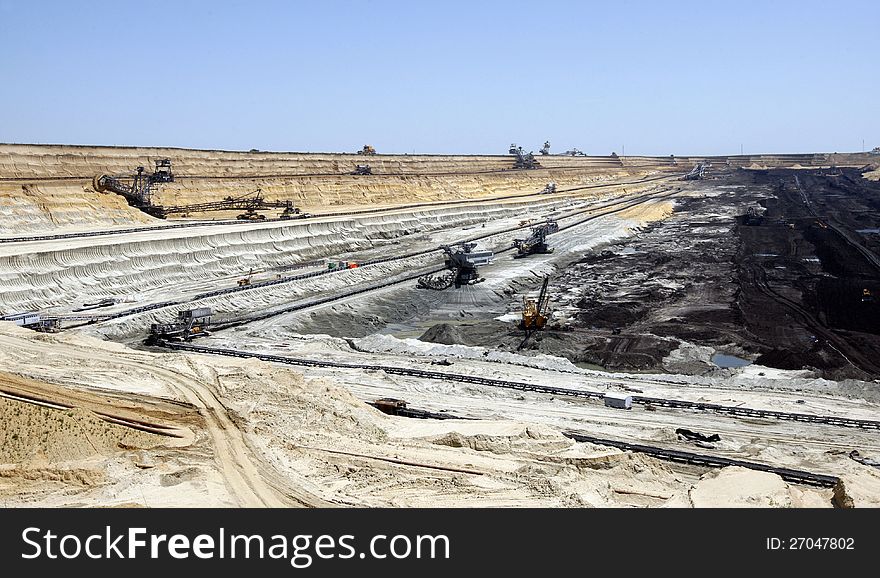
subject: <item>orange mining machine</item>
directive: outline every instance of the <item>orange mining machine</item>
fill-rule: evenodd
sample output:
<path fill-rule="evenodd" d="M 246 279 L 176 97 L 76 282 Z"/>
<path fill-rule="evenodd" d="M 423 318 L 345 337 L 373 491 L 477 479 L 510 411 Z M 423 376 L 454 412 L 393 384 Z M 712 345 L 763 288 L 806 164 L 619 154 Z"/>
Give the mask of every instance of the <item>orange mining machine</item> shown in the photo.
<path fill-rule="evenodd" d="M 537 299 L 527 296 L 523 297 L 523 304 L 522 317 L 519 326 L 525 333 L 525 337 L 520 347 L 521 348 L 535 332 L 543 330 L 545 327 L 549 318 L 549 294 L 548 290 L 549 280 L 549 276 L 545 276 Z"/>

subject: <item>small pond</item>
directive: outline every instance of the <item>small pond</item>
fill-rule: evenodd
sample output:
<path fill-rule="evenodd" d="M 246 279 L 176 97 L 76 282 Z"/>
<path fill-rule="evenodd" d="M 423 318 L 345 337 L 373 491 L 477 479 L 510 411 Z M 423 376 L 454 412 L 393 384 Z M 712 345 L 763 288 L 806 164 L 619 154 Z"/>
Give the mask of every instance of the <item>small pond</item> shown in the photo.
<path fill-rule="evenodd" d="M 746 366 L 752 363 L 748 360 L 733 356 L 719 353 L 715 353 L 711 358 L 712 362 L 719 367 L 724 368 L 737 368 Z"/>

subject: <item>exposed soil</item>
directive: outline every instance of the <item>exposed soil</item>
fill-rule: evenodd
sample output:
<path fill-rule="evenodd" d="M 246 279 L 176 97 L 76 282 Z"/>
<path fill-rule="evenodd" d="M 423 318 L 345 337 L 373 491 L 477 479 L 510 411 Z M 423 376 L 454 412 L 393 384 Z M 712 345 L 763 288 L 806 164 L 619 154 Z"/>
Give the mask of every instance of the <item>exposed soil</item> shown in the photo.
<path fill-rule="evenodd" d="M 103 229 L 146 222 L 115 195 L 100 195 L 88 188 L 94 173 L 122 173 L 159 157 L 173 157 L 177 180 L 156 192 L 161 203 L 209 200 L 262 187 L 268 198 L 290 198 L 308 210 L 478 198 L 480 203 L 278 222 L 234 224 L 0 245 L 0 309 L 66 313 L 100 297 L 120 298 L 107 312 L 176 299 L 175 304 L 48 335 L 0 323 L 0 482 L 2 505 L 323 506 L 875 506 L 880 505 L 880 448 L 873 430 L 643 405 L 622 411 L 591 398 L 442 378 L 442 372 L 564 388 L 858 419 L 876 419 L 880 401 L 878 357 L 878 187 L 853 172 L 815 167 L 865 165 L 862 157 L 794 155 L 716 159 L 705 181 L 675 180 L 694 159 L 547 158 L 539 171 L 512 171 L 509 157 L 379 155 L 369 158 L 377 174 L 364 178 L 346 174 L 357 155 L 0 145 L 0 223 L 8 233 Z M 251 314 L 250 323 L 203 332 L 199 344 L 335 363 L 294 367 L 256 359 L 134 349 L 151 322 L 166 321 L 194 303 L 211 307 L 217 316 Z M 574 441 L 561 433 L 573 430 L 670 449 L 681 449 L 841 477 L 835 490 L 800 487 L 769 473 L 729 468 L 717 471 Z M 484 246 L 497 252 L 495 262 L 480 269 L 486 281 L 457 290 L 417 290 L 413 275 L 437 267 L 435 256 L 415 252 L 500 230 Z M 513 226 L 581 208 L 658 189 L 668 194 L 571 226 L 550 238 L 554 253 L 512 258 Z M 539 287 L 549 274 L 552 316 L 546 329 L 525 340 L 517 325 L 525 296 Z M 292 271 L 327 271 L 325 260 L 368 261 L 394 258 L 331 274 L 225 292 L 253 267 L 259 282 Z M 384 414 L 365 403 L 388 397 L 405 400 L 409 407 L 468 419 L 418 420 Z M 520 200 L 497 200 L 506 194 L 536 192 L 551 178 L 562 188 L 616 179 L 614 186 Z M 638 176 L 670 174 L 662 183 L 627 183 Z M 345 296 L 300 308 L 288 306 L 324 296 Z M 431 376 L 388 368 L 431 369 Z M 400 277 L 408 282 L 368 288 Z M 723 368 L 718 363 L 762 363 Z"/>
<path fill-rule="evenodd" d="M 673 215 L 666 219 L 644 224 L 636 234 L 618 242 L 597 247 L 578 260 L 561 268 L 551 281 L 551 307 L 555 316 L 546 330 L 525 343 L 521 350 L 561 355 L 574 362 L 592 364 L 615 370 L 658 371 L 666 369 L 664 359 L 684 342 L 711 346 L 734 355 L 757 354 L 761 346 L 743 328 L 742 316 L 734 305 L 737 296 L 735 255 L 737 251 L 736 217 L 769 193 L 762 188 L 746 189 L 742 182 L 749 179 L 746 175 L 736 174 L 725 179 L 701 183 L 691 195 L 677 199 Z M 523 336 L 508 323 L 505 334 L 492 336 L 506 346 L 519 347 Z M 703 373 L 716 368 L 706 360 L 695 360 L 683 369 L 691 373 Z"/>
<path fill-rule="evenodd" d="M 709 359 L 713 351 L 738 356 L 765 366 L 783 369 L 812 369 L 824 377 L 836 379 L 877 377 L 880 367 L 873 360 L 880 359 L 880 268 L 870 252 L 880 248 L 879 183 L 863 180 L 855 170 L 776 170 L 770 171 L 737 171 L 697 185 L 695 195 L 678 200 L 673 217 L 646 225 L 638 234 L 614 244 L 599 247 L 553 276 L 551 304 L 557 315 L 546 331 L 524 345 L 523 350 L 553 354 L 615 370 L 713 372 L 719 369 Z M 493 334 L 483 327 L 478 346 L 500 341 L 502 348 L 520 344 L 522 336 L 508 327 Z M 671 352 L 691 344 L 710 349 L 671 356 Z M 474 344 L 476 334 L 468 332 L 468 344 Z M 858 242 L 868 254 L 853 248 Z"/>
<path fill-rule="evenodd" d="M 880 370 L 875 360 L 880 359 L 880 304 L 874 296 L 880 289 L 880 280 L 873 236 L 857 232 L 878 227 L 880 220 L 875 205 L 880 186 L 860 178 L 856 170 L 808 171 L 775 170 L 755 173 L 755 183 L 774 186 L 774 198 L 765 201 L 766 213 L 758 224 L 739 226 L 741 245 L 738 258 L 741 291 L 738 303 L 748 328 L 769 351 L 764 351 L 759 363 L 782 368 L 816 367 L 826 376 L 835 378 L 877 376 Z"/>

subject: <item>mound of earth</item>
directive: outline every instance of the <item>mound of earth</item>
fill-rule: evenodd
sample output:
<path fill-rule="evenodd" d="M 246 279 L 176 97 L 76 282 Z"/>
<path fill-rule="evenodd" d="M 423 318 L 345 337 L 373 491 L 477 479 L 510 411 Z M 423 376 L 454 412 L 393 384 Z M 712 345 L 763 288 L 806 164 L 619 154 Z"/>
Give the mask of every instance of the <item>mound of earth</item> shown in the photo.
<path fill-rule="evenodd" d="M 418 338 L 421 341 L 449 345 L 463 344 L 464 345 L 474 345 L 463 330 L 460 327 L 446 323 L 441 323 L 432 326 Z"/>
<path fill-rule="evenodd" d="M 689 498 L 693 507 L 727 508 L 734 507 L 781 507 L 785 508 L 796 507 L 831 507 L 830 502 L 819 491 L 799 489 L 788 484 L 776 474 L 751 470 L 736 466 L 731 466 L 718 470 L 714 470 L 704 475 L 689 491 Z"/>
<path fill-rule="evenodd" d="M 82 409 L 58 410 L 17 401 L 0 398 L 0 463 L 15 464 L 35 462 L 54 463 L 81 460 L 96 456 L 107 456 L 124 448 L 152 448 L 165 441 L 162 436 L 135 430 L 106 422 L 90 411 Z"/>

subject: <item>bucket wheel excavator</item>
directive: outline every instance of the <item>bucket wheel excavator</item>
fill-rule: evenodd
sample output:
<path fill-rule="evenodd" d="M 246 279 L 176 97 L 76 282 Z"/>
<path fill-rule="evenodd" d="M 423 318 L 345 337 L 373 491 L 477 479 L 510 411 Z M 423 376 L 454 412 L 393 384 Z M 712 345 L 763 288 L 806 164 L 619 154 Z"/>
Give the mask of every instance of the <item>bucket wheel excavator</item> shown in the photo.
<path fill-rule="evenodd" d="M 124 196 L 128 204 L 154 216 L 164 218 L 162 208 L 152 204 L 152 192 L 155 184 L 173 182 L 174 178 L 170 159 L 155 160 L 155 169 L 153 173 L 147 173 L 144 166 L 138 166 L 134 175 L 96 175 L 93 179 L 92 184 L 95 191 L 103 193 L 109 191 Z"/>
<path fill-rule="evenodd" d="M 709 163 L 698 163 L 686 174 L 681 177 L 680 180 L 700 180 L 705 178 L 707 171 L 709 167 Z"/>
<path fill-rule="evenodd" d="M 93 178 L 92 184 L 95 191 L 101 193 L 112 192 L 123 196 L 130 205 L 154 217 L 163 219 L 172 214 L 186 215 L 198 212 L 244 210 L 236 218 L 240 220 L 261 221 L 267 218 L 257 210 L 283 209 L 280 219 L 304 218 L 311 216 L 297 209 L 291 200 L 268 201 L 263 198 L 261 189 L 236 197 L 228 196 L 220 201 L 174 206 L 166 206 L 154 204 L 152 194 L 157 184 L 174 182 L 171 160 L 167 159 L 155 160 L 155 171 L 148 174 L 143 166 L 138 166 L 134 175 L 98 175 Z"/>
<path fill-rule="evenodd" d="M 526 153 L 522 147 L 512 143 L 509 148 L 509 154 L 515 155 L 514 169 L 535 169 L 541 166 L 535 158 L 534 154 L 531 152 Z"/>
<path fill-rule="evenodd" d="M 461 243 L 455 246 L 444 245 L 440 247 L 446 255 L 445 266 L 447 270 L 439 274 L 431 274 L 420 277 L 417 281 L 417 287 L 436 290 L 443 290 L 453 286 L 457 288 L 467 285 L 473 285 L 481 282 L 486 279 L 479 276 L 478 267 L 489 264 L 495 255 L 492 251 L 473 251 L 477 243 L 470 243 Z"/>
<path fill-rule="evenodd" d="M 547 254 L 553 252 L 553 248 L 548 247 L 547 242 L 547 237 L 553 233 L 558 232 L 559 229 L 557 221 L 549 220 L 531 229 L 531 235 L 526 239 L 514 239 L 514 246 L 517 250 L 517 254 L 513 258 L 520 258 L 534 254 Z"/>

